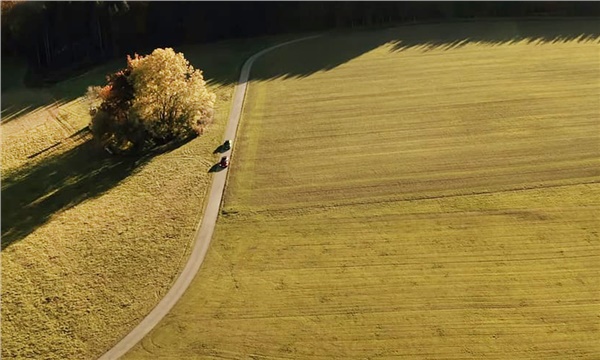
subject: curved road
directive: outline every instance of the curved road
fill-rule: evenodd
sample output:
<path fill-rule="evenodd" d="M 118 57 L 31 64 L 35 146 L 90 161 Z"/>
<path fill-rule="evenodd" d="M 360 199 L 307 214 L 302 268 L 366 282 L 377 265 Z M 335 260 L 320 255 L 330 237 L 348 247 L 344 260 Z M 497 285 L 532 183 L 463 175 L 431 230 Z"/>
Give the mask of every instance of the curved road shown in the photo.
<path fill-rule="evenodd" d="M 100 360 L 112 360 L 121 357 L 147 335 L 173 307 L 183 294 L 197 273 L 203 261 L 208 249 L 216 222 L 223 195 L 227 171 L 215 172 L 203 218 L 196 234 L 192 252 L 185 267 L 173 286 L 153 310 L 127 335 L 111 349 L 102 356 Z M 282 46 L 297 42 L 315 38 L 322 35 L 315 35 L 286 42 L 265 49 L 251 56 L 243 65 L 238 84 L 235 88 L 230 115 L 225 133 L 224 139 L 235 139 L 240 118 L 251 67 L 256 59 L 266 53 Z"/>

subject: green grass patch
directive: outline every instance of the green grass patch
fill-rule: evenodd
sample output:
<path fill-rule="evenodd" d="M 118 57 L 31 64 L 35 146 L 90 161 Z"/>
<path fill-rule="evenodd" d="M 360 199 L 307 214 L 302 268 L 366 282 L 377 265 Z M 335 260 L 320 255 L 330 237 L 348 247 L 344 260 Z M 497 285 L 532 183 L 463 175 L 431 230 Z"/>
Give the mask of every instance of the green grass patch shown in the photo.
<path fill-rule="evenodd" d="M 547 23 L 494 22 L 469 25 L 471 36 L 461 24 L 407 27 L 391 30 L 332 35 L 271 52 L 256 62 L 232 162 L 223 211 L 203 268 L 175 309 L 125 358 L 134 359 L 177 358 L 292 358 L 313 359 L 420 358 L 474 359 L 589 358 L 598 354 L 599 259 L 600 159 L 598 116 L 599 45 L 597 38 L 558 38 L 553 34 L 594 27 L 593 23 L 553 22 L 551 32 Z M 458 46 L 440 46 L 439 35 L 466 40 Z M 546 38 L 520 36 L 519 28 L 534 32 L 538 23 L 538 34 L 551 33 Z M 333 59 L 329 68 L 329 54 L 354 54 L 346 60 Z M 306 70 L 306 62 L 320 63 L 315 71 Z M 396 46 L 402 42 L 413 44 L 404 48 Z"/>

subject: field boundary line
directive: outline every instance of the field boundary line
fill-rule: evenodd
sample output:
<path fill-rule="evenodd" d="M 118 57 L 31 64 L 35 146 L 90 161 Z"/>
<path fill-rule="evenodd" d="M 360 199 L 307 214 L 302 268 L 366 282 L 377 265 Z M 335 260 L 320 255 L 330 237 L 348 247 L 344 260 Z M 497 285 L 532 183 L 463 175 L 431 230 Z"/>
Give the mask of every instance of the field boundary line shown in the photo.
<path fill-rule="evenodd" d="M 140 342 L 169 312 L 185 292 L 197 273 L 208 250 L 220 208 L 227 178 L 226 171 L 215 173 L 200 225 L 196 232 L 192 251 L 187 263 L 175 282 L 164 297 L 154 308 L 130 333 L 126 335 L 115 345 L 101 356 L 98 360 L 115 360 L 126 354 L 132 348 Z M 232 104 L 226 129 L 224 139 L 235 139 L 238 126 L 240 120 L 251 68 L 255 60 L 266 53 L 283 46 L 321 36 L 320 34 L 300 38 L 275 45 L 262 50 L 248 58 L 242 67 L 238 83 L 235 87 L 232 99 Z"/>
<path fill-rule="evenodd" d="M 364 201 L 355 201 L 344 203 L 330 203 L 323 205 L 310 205 L 285 208 L 263 208 L 251 211 L 254 213 L 259 214 L 268 212 L 273 213 L 280 213 L 293 212 L 305 210 L 320 210 L 318 211 L 343 207 L 369 205 L 402 202 L 406 202 L 443 199 L 463 197 L 487 195 L 511 192 L 516 192 L 549 189 L 585 185 L 600 184 L 600 180 L 596 180 L 582 182 L 558 184 L 550 184 L 525 187 L 518 187 L 486 191 L 477 191 L 469 193 L 457 194 L 447 194 L 427 196 L 415 196 L 403 198 L 381 199 L 377 198 L 372 200 Z"/>

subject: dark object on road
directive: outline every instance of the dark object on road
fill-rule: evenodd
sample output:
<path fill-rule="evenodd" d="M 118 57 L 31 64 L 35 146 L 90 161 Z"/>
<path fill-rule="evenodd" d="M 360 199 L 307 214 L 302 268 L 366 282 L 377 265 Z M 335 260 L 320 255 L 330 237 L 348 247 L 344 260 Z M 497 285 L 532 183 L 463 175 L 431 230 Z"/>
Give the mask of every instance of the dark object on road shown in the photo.
<path fill-rule="evenodd" d="M 230 150 L 232 145 L 232 144 L 231 140 L 226 140 L 224 143 L 219 145 L 213 152 L 213 154 L 222 153 L 223 153 Z"/>
<path fill-rule="evenodd" d="M 227 168 L 229 164 L 229 158 L 227 156 L 223 156 L 221 159 L 220 163 L 219 161 L 219 166 L 223 168 Z"/>

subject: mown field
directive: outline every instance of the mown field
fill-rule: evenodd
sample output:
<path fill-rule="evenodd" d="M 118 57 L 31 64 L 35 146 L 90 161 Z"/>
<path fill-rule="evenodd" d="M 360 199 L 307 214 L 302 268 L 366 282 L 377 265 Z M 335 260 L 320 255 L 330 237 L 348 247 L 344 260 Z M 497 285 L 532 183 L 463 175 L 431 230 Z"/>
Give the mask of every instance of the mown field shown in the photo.
<path fill-rule="evenodd" d="M 130 331 L 158 303 L 185 264 L 196 227 L 202 216 L 205 192 L 212 179 L 208 171 L 218 158 L 212 151 L 220 144 L 230 106 L 230 97 L 242 63 L 247 57 L 280 38 L 273 37 L 244 41 L 232 41 L 201 46 L 187 46 L 180 49 L 195 67 L 202 69 L 217 97 L 216 115 L 202 136 L 180 147 L 140 158 L 114 158 L 92 146 L 86 128 L 90 120 L 87 103 L 81 98 L 87 86 L 102 85 L 105 74 L 126 65 L 125 59 L 102 66 L 82 75 L 43 89 L 24 88 L 16 79 L 2 94 L 2 253 L 2 359 L 90 359 L 98 357 Z M 3 73 L 15 72 L 9 66 L 16 64 L 3 62 Z"/>
<path fill-rule="evenodd" d="M 230 170 L 224 205 L 207 258 L 187 293 L 160 325 L 124 358 L 129 359 L 349 359 L 402 358 L 435 359 L 592 359 L 600 357 L 600 205 L 600 44 L 595 21 L 505 22 L 413 26 L 387 30 L 330 35 L 277 50 L 256 61 Z"/>

